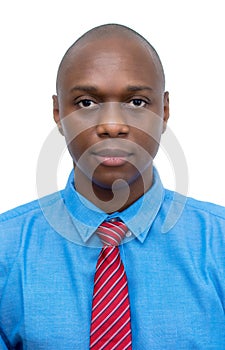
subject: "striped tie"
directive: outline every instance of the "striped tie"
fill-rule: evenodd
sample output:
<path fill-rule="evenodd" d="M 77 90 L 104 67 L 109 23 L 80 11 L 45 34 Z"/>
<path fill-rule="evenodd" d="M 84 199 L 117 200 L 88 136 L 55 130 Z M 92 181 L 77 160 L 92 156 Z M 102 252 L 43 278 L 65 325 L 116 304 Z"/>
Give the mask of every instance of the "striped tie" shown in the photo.
<path fill-rule="evenodd" d="M 127 280 L 123 264 L 121 260 L 118 246 L 123 238 L 128 229 L 124 223 L 117 221 L 115 222 L 105 222 L 100 225 L 96 232 L 101 239 L 104 245 L 99 256 L 96 268 L 94 283 L 94 288 L 92 310 L 90 345 L 90 350 L 126 350 L 132 350 L 131 341 L 130 306 L 129 302 Z"/>

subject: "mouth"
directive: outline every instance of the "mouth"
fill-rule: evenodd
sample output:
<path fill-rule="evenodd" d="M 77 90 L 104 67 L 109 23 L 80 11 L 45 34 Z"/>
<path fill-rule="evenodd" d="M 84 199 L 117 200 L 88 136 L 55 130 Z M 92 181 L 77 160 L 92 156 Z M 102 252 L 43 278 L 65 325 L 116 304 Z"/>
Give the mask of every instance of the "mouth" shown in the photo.
<path fill-rule="evenodd" d="M 92 154 L 96 159 L 99 164 L 107 166 L 121 166 L 128 162 L 130 158 L 132 155 L 132 153 L 130 152 L 119 149 L 103 149 L 105 150 L 100 150 L 96 152 L 93 152 Z"/>

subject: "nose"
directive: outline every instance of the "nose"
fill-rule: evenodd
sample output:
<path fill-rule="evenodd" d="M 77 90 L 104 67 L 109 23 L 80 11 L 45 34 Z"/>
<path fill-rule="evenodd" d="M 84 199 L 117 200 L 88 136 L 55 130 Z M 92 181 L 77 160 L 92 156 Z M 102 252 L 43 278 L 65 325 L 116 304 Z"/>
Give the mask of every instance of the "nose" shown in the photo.
<path fill-rule="evenodd" d="M 129 126 L 127 123 L 126 119 L 127 119 L 123 112 L 119 103 L 114 102 L 110 102 L 104 104 L 103 108 L 101 108 L 101 115 L 99 116 L 97 128 L 97 132 L 98 136 L 103 137 L 126 137 L 129 132 Z"/>

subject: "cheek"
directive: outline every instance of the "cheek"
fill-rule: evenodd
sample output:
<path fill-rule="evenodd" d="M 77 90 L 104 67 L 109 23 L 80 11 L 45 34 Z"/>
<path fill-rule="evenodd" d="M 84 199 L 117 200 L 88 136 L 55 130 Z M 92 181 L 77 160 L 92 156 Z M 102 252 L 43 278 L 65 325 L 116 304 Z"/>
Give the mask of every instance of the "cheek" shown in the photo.
<path fill-rule="evenodd" d="M 157 139 L 149 136 L 146 141 L 145 144 L 147 146 L 144 146 L 146 150 L 150 155 L 152 158 L 153 159 L 154 159 L 158 151 L 160 139 Z"/>
<path fill-rule="evenodd" d="M 72 158 L 74 163 L 76 163 L 80 157 L 82 153 L 82 149 L 81 151 L 79 143 L 78 146 L 75 141 L 74 139 L 73 141 L 68 144 L 67 143 L 67 147 Z"/>
<path fill-rule="evenodd" d="M 155 143 L 159 143 L 163 130 L 163 118 L 160 114 L 156 114 L 154 111 L 150 110 L 150 111 L 139 112 L 138 118 L 130 118 L 129 117 L 128 122 L 131 127 L 132 134 L 133 134 L 135 139 L 138 140 L 138 143 L 145 145 L 145 143 L 150 144 L 148 143 L 154 144 L 155 140 Z"/>
<path fill-rule="evenodd" d="M 148 157 L 154 158 L 157 152 L 159 147 L 162 130 L 161 123 L 160 126 L 153 128 L 152 127 L 147 130 L 147 126 L 145 130 L 136 129 L 134 138 L 137 145 L 139 149 L 139 152 L 142 153 L 140 156 L 142 159 Z"/>
<path fill-rule="evenodd" d="M 87 141 L 90 140 L 89 134 L 88 136 L 87 133 L 82 133 L 75 137 L 72 137 L 71 133 L 70 133 L 66 135 L 65 135 L 67 146 L 71 156 L 74 162 L 76 163 L 85 152 L 88 151 L 88 150 L 90 146 Z"/>
<path fill-rule="evenodd" d="M 139 143 L 138 151 L 137 164 L 138 169 L 146 168 L 146 166 L 149 166 L 153 161 L 158 151 L 159 145 L 159 143 L 157 142 L 152 138 L 148 136 L 147 137 L 143 137 L 143 141 L 140 145 Z"/>
<path fill-rule="evenodd" d="M 73 143 L 77 143 L 77 145 L 80 141 L 82 143 L 85 138 L 89 134 L 91 129 L 93 129 L 96 125 L 96 118 L 86 118 L 89 116 L 83 115 L 81 111 L 74 111 L 69 114 L 62 114 L 61 121 L 62 128 L 67 144 L 68 145 Z M 78 139 L 79 137 L 79 142 L 75 140 Z M 86 136 L 82 136 L 85 135 L 86 133 Z"/>

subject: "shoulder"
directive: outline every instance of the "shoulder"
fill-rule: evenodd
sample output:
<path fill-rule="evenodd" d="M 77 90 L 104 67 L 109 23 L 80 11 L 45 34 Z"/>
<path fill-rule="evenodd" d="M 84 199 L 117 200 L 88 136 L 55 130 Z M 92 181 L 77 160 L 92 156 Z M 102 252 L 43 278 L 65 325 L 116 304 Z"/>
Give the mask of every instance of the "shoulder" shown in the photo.
<path fill-rule="evenodd" d="M 34 212 L 38 210 L 39 208 L 39 204 L 38 200 L 34 200 L 34 201 L 21 205 L 15 208 L 9 210 L 1 214 L 0 215 L 0 225 L 1 225 L 10 221 L 25 215 L 31 212 Z"/>
<path fill-rule="evenodd" d="M 43 231 L 47 231 L 49 226 L 45 216 L 45 210 L 54 211 L 58 204 L 62 199 L 61 192 L 56 192 L 56 193 L 49 195 L 28 203 L 22 205 L 8 211 L 0 215 L 0 237 L 1 245 L 0 256 L 5 252 L 14 251 L 18 251 L 19 247 L 23 246 L 25 241 L 35 232 L 40 235 Z"/>
<path fill-rule="evenodd" d="M 47 207 L 53 205 L 60 199 L 58 198 L 63 196 L 63 191 L 60 191 L 35 200 L 17 207 L 9 210 L 4 213 L 0 214 L 0 226 L 10 224 L 10 222 L 13 222 L 23 220 L 24 218 L 42 215 L 42 211 L 43 207 Z"/>
<path fill-rule="evenodd" d="M 43 236 L 49 229 L 49 225 L 45 217 L 44 213 L 46 209 L 52 211 L 58 206 L 58 203 L 63 196 L 63 191 L 61 191 L 22 205 L 10 210 L 0 215 L 0 239 L 1 243 L 0 256 L 0 291 L 5 279 L 10 272 L 12 267 L 17 259 L 19 259 L 20 251 L 23 256 L 24 249 L 31 249 L 31 240 L 33 241 L 32 250 L 37 248 L 36 244 L 41 241 Z"/>
<path fill-rule="evenodd" d="M 185 212 L 188 213 L 195 213 L 201 215 L 210 216 L 223 220 L 225 220 L 225 207 L 209 202 L 199 200 L 194 198 L 188 197 L 185 196 L 173 191 L 167 190 L 165 192 L 165 202 L 170 203 L 175 202 L 175 204 L 179 205 L 177 206 L 182 205 Z"/>

